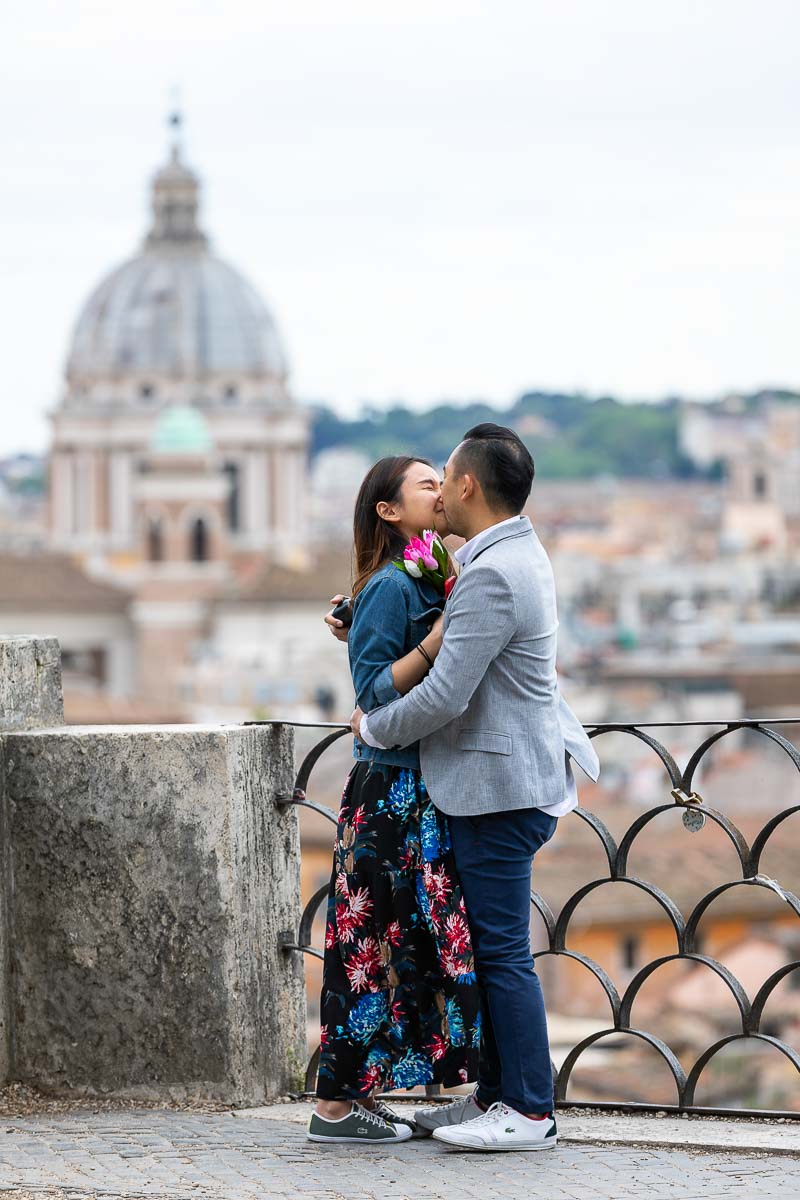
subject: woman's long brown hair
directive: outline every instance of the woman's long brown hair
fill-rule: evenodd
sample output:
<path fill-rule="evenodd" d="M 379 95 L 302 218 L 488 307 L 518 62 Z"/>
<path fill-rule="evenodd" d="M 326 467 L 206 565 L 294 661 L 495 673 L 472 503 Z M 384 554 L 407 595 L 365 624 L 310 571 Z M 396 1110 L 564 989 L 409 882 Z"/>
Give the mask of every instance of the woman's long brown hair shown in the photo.
<path fill-rule="evenodd" d="M 375 506 L 382 501 L 390 504 L 396 502 L 409 469 L 415 463 L 434 465 L 424 458 L 404 456 L 387 456 L 375 463 L 364 478 L 356 500 L 354 515 L 354 552 L 352 598 L 356 596 L 375 572 L 389 560 L 402 557 L 406 541 L 403 534 L 378 516 Z"/>

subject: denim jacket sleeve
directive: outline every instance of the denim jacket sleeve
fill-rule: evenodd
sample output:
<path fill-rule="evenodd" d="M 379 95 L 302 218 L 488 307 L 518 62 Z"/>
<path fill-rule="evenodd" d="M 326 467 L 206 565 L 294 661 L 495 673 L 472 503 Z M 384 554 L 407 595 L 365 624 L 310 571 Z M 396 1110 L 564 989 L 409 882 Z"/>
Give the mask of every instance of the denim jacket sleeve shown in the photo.
<path fill-rule="evenodd" d="M 383 574 L 370 582 L 356 601 L 348 643 L 351 671 L 357 702 L 364 711 L 387 704 L 401 695 L 394 687 L 391 670 L 392 664 L 406 653 L 408 617 L 408 595 L 401 582 L 390 574 Z"/>

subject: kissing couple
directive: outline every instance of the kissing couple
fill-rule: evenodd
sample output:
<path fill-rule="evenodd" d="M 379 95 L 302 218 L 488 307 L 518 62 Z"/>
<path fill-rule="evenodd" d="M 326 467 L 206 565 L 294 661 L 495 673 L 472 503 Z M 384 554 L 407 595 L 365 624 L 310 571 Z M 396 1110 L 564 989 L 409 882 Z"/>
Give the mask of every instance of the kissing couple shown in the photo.
<path fill-rule="evenodd" d="M 599 762 L 585 731 L 559 694 L 556 672 L 556 600 L 552 566 L 524 510 L 535 477 L 532 456 L 514 431 L 491 423 L 469 429 L 448 460 L 441 480 L 430 462 L 412 457 L 384 457 L 371 468 L 361 485 L 354 512 L 354 563 L 349 626 L 330 612 L 325 619 L 335 636 L 346 641 L 357 706 L 352 717 L 355 762 L 346 782 L 338 821 L 326 924 L 317 1102 L 306 1133 L 313 1142 L 388 1144 L 428 1135 L 459 1151 L 536 1150 L 556 1145 L 552 1073 L 543 996 L 530 948 L 530 893 L 533 856 L 554 834 L 559 819 L 578 804 L 570 759 L 596 780 Z M 430 580 L 403 571 L 404 546 L 425 529 L 466 539 L 453 556 L 461 568 L 446 602 Z M 475 1082 L 472 1093 L 400 1117 L 379 1098 L 382 1092 L 436 1083 L 451 1087 Z M 448 556 L 444 574 L 456 575 Z"/>

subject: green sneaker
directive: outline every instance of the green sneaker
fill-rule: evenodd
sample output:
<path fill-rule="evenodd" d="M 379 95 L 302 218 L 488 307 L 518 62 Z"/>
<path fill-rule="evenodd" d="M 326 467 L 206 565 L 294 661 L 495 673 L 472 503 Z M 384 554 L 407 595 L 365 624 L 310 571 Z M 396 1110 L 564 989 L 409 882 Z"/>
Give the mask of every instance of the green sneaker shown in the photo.
<path fill-rule="evenodd" d="M 424 1130 L 418 1127 L 413 1115 L 401 1115 L 393 1110 L 381 1100 L 376 1100 L 374 1111 L 385 1121 L 396 1126 L 401 1125 L 408 1126 L 412 1132 L 412 1137 L 417 1138 L 430 1136 L 430 1131 L 426 1129 Z"/>
<path fill-rule="evenodd" d="M 314 1141 L 332 1143 L 371 1143 L 401 1142 L 411 1138 L 412 1132 L 410 1127 L 403 1124 L 396 1126 L 386 1121 L 376 1113 L 368 1111 L 358 1103 L 354 1103 L 351 1112 L 344 1117 L 337 1120 L 325 1119 L 315 1112 L 311 1116 L 307 1131 L 307 1139 Z"/>

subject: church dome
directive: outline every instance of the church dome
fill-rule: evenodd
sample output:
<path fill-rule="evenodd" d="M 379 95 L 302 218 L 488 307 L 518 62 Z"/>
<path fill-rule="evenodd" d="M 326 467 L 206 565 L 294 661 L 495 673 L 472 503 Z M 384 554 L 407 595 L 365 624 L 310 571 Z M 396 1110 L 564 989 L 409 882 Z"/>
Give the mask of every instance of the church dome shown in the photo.
<path fill-rule="evenodd" d="M 197 222 L 199 179 L 181 160 L 180 148 L 175 145 L 169 162 L 154 176 L 152 192 L 153 223 L 140 253 L 111 272 L 90 295 L 77 320 L 66 368 L 68 383 L 79 386 L 132 375 L 204 380 L 242 376 L 284 383 L 287 371 L 286 357 L 274 320 L 256 291 L 236 270 L 213 254 Z"/>

